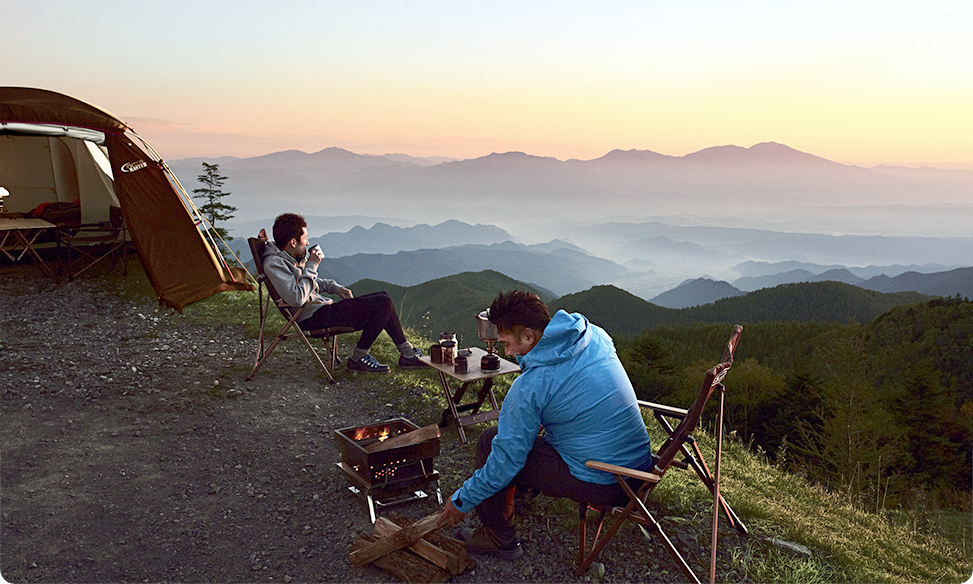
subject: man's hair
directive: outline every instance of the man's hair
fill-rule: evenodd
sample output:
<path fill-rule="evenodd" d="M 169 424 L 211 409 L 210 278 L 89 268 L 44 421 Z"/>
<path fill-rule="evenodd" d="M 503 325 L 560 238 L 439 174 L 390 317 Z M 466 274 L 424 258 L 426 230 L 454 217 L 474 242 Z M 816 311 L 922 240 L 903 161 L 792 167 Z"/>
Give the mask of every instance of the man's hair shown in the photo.
<path fill-rule="evenodd" d="M 501 331 L 510 331 L 518 327 L 524 328 L 528 327 L 539 333 L 543 332 L 550 320 L 549 310 L 545 303 L 536 294 L 515 290 L 507 293 L 501 292 L 491 305 L 489 311 L 489 321 L 495 325 Z"/>
<path fill-rule="evenodd" d="M 299 241 L 303 233 L 303 229 L 307 226 L 306 222 L 303 216 L 292 213 L 285 213 L 276 218 L 273 228 L 274 241 L 278 248 L 282 249 L 287 246 L 291 239 L 295 239 Z"/>

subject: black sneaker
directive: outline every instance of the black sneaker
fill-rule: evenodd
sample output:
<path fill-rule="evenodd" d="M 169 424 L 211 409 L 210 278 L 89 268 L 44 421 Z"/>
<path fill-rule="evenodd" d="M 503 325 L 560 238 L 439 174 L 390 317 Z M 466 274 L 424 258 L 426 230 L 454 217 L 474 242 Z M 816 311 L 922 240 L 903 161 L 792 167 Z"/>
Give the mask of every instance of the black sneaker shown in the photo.
<path fill-rule="evenodd" d="M 461 530 L 460 534 L 466 544 L 467 553 L 488 555 L 505 560 L 516 560 L 523 556 L 523 551 L 519 539 L 515 534 L 509 542 L 501 545 L 497 543 L 491 531 L 482 525 L 476 529 L 468 528 Z"/>
<path fill-rule="evenodd" d="M 423 355 L 420 349 L 415 349 L 415 354 L 413 357 L 407 358 L 401 355 L 398 360 L 398 367 L 402 369 L 415 369 L 429 367 L 429 365 L 419 359 Z"/>
<path fill-rule="evenodd" d="M 369 354 L 365 354 L 360 360 L 349 359 L 346 366 L 349 369 L 359 371 L 374 373 L 386 373 L 390 372 L 390 367 L 380 363 L 373 357 Z"/>

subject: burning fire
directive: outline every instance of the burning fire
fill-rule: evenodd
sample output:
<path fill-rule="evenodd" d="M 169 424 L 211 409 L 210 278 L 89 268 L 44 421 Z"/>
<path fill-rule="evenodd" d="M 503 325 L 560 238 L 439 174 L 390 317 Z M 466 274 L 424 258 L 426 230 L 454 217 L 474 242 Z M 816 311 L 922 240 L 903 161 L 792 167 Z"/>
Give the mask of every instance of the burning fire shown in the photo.
<path fill-rule="evenodd" d="M 353 438 L 356 441 L 360 441 L 375 436 L 381 442 L 389 438 L 390 430 L 389 426 L 384 426 L 375 434 L 368 434 L 368 428 L 366 427 L 359 428 L 355 430 Z"/>

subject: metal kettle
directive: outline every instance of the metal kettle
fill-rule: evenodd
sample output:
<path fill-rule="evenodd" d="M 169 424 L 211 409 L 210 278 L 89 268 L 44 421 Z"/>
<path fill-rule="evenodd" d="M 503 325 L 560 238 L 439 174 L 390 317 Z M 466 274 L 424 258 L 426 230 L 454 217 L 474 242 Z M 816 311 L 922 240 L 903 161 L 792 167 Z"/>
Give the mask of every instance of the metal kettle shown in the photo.
<path fill-rule="evenodd" d="M 486 342 L 499 340 L 499 335 L 496 327 L 493 323 L 489 321 L 489 309 L 480 312 L 477 316 L 478 330 L 478 338 Z"/>

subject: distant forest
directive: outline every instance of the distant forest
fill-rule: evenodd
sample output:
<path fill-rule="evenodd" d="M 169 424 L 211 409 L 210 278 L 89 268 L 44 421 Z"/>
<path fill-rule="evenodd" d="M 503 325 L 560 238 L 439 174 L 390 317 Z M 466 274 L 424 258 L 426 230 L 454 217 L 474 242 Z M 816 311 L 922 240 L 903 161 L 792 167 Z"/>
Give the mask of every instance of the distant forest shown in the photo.
<path fill-rule="evenodd" d="M 957 297 L 895 307 L 868 322 L 746 322 L 735 363 L 725 381 L 725 431 L 762 452 L 781 467 L 848 494 L 871 510 L 929 505 L 968 508 L 973 470 L 973 302 Z M 732 328 L 729 323 L 657 326 L 635 336 L 616 338 L 620 354 L 640 399 L 687 407 L 693 400 L 704 370 L 715 364 Z M 711 424 L 715 405 L 706 413 Z"/>

